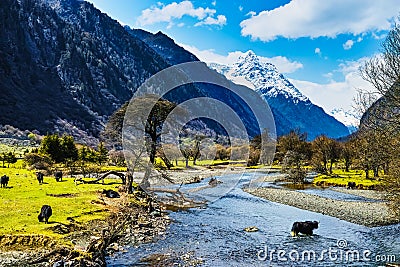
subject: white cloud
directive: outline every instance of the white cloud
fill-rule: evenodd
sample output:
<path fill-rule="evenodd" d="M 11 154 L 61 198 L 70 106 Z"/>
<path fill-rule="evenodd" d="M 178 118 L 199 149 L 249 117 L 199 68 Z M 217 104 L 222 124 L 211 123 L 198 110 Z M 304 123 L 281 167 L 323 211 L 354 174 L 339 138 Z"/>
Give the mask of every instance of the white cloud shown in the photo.
<path fill-rule="evenodd" d="M 212 17 L 208 17 L 202 21 L 199 22 L 195 24 L 195 26 L 208 25 L 216 25 L 221 26 L 226 25 L 227 20 L 225 16 L 223 15 L 218 15 L 216 19 Z"/>
<path fill-rule="evenodd" d="M 214 0 L 211 4 L 214 6 L 216 6 L 217 2 L 215 1 Z"/>
<path fill-rule="evenodd" d="M 218 15 L 216 19 L 214 16 L 217 12 L 215 9 L 199 7 L 196 9 L 191 1 L 186 0 L 179 3 L 175 2 L 167 5 L 160 3 L 156 6 L 143 10 L 141 14 L 137 19 L 136 23 L 141 26 L 150 25 L 161 22 L 168 22 L 168 27 L 172 27 L 174 25 L 174 21 L 180 19 L 184 16 L 189 16 L 195 18 L 200 21 L 195 25 L 222 25 L 226 24 L 226 17 L 222 15 Z"/>
<path fill-rule="evenodd" d="M 243 6 L 239 6 L 239 11 L 242 12 L 243 10 Z"/>
<path fill-rule="evenodd" d="M 325 74 L 323 74 L 323 77 L 327 78 L 331 83 L 333 80 L 333 75 L 335 75 L 331 72 Z"/>
<path fill-rule="evenodd" d="M 316 47 L 314 51 L 315 53 L 316 54 L 321 55 L 322 54 L 321 49 L 317 47 L 317 49 Z"/>
<path fill-rule="evenodd" d="M 251 11 L 247 13 L 246 16 L 248 16 L 252 17 L 256 15 L 257 13 L 253 11 Z"/>
<path fill-rule="evenodd" d="M 299 62 L 295 61 L 291 61 L 287 58 L 283 56 L 278 56 L 269 58 L 265 57 L 261 57 L 261 60 L 265 62 L 269 62 L 275 65 L 279 71 L 279 72 L 284 73 L 292 73 L 299 69 L 303 68 L 303 64 Z"/>
<path fill-rule="evenodd" d="M 222 55 L 215 53 L 215 51 L 210 49 L 208 50 L 200 50 L 193 46 L 182 44 L 180 44 L 183 48 L 189 51 L 198 57 L 202 61 L 208 63 L 217 63 L 226 65 L 230 65 L 236 62 L 245 52 L 237 51 L 231 52 L 226 55 Z M 260 57 L 259 55 L 260 60 L 264 62 L 269 62 L 275 65 L 281 73 L 292 73 L 299 69 L 303 67 L 302 63 L 296 61 L 292 61 L 285 57 L 281 56 L 271 57 L 272 58 L 266 57 Z"/>
<path fill-rule="evenodd" d="M 253 39 L 259 39 L 263 41 L 270 41 L 275 39 L 279 36 L 294 39 L 302 37 L 316 38 L 321 36 L 328 37 L 335 37 L 339 34 L 346 33 L 357 35 L 368 32 L 376 32 L 390 29 L 395 17 L 399 14 L 400 10 L 399 0 L 387 0 L 383 1 L 369 0 L 340 0 L 332 1 L 310 0 L 294 0 L 285 5 L 269 11 L 263 11 L 241 22 L 242 36 L 249 36 Z"/>
<path fill-rule="evenodd" d="M 372 37 L 378 40 L 380 40 L 386 38 L 387 34 L 385 33 L 372 33 Z"/>
<path fill-rule="evenodd" d="M 350 61 L 340 64 L 337 71 L 343 75 L 345 81 L 337 81 L 330 79 L 329 83 L 324 84 L 298 80 L 290 79 L 292 83 L 314 103 L 324 108 L 325 112 L 329 112 L 336 108 L 342 108 L 347 111 L 351 111 L 354 105 L 353 100 L 357 93 L 357 89 L 367 90 L 371 92 L 375 91 L 372 85 L 366 81 L 362 79 L 359 73 L 359 67 L 363 65 L 368 58 L 362 58 L 356 61 Z M 325 76 L 331 79 L 332 73 L 330 73 Z"/>
<path fill-rule="evenodd" d="M 215 53 L 214 49 L 201 50 L 194 46 L 183 44 L 178 44 L 181 46 L 185 49 L 197 56 L 201 61 L 208 63 L 217 63 L 221 64 L 228 65 L 232 64 L 237 61 L 237 60 L 242 53 L 242 52 L 237 51 L 235 52 L 231 52 L 226 56 Z"/>
<path fill-rule="evenodd" d="M 343 48 L 346 50 L 347 50 L 351 49 L 354 44 L 354 41 L 349 39 L 350 40 L 348 40 L 343 44 Z"/>
<path fill-rule="evenodd" d="M 348 50 L 352 48 L 355 43 L 358 43 L 362 41 L 364 39 L 360 36 L 359 36 L 356 41 L 354 41 L 350 39 L 346 41 L 343 45 L 343 48 L 346 50 Z"/>

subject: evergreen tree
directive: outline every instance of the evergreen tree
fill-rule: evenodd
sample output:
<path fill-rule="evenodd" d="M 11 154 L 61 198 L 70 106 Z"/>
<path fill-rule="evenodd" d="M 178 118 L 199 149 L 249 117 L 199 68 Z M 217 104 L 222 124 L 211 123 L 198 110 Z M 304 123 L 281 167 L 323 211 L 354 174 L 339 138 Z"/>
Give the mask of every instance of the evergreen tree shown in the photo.
<path fill-rule="evenodd" d="M 6 158 L 7 164 L 8 162 L 8 166 L 9 168 L 9 164 L 13 164 L 17 162 L 17 159 L 14 153 L 10 152 L 8 154 L 7 152 Z"/>
<path fill-rule="evenodd" d="M 43 138 L 39 149 L 39 153 L 45 155 L 49 156 L 55 163 L 60 163 L 64 160 L 63 153 L 63 149 L 61 143 L 60 137 L 56 134 L 52 134 L 54 135 L 47 135 Z"/>
<path fill-rule="evenodd" d="M 64 135 L 60 140 L 61 146 L 63 152 L 62 159 L 63 157 L 62 161 L 67 161 L 65 160 L 72 161 L 76 161 L 78 158 L 78 148 L 77 150 L 74 140 L 75 139 L 71 136 Z"/>
<path fill-rule="evenodd" d="M 108 151 L 105 147 L 103 142 L 100 142 L 97 149 L 97 161 L 100 165 L 104 163 L 105 162 L 107 162 L 108 158 Z"/>
<path fill-rule="evenodd" d="M 67 161 L 76 161 L 78 158 L 78 151 L 75 144 L 74 140 L 72 136 L 68 136 L 66 135 L 60 138 L 56 133 L 52 135 L 48 135 L 43 138 L 39 151 L 42 155 L 46 155 L 50 157 L 55 163 L 61 163 Z"/>

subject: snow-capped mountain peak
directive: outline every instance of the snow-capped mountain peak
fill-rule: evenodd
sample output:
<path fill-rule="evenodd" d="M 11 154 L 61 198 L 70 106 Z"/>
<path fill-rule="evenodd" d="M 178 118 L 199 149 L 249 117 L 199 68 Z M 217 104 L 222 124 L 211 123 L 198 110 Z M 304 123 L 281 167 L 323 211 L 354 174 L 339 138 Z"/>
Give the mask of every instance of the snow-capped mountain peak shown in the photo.
<path fill-rule="evenodd" d="M 280 95 L 293 100 L 296 104 L 298 101 L 309 102 L 309 99 L 305 96 L 286 79 L 283 75 L 279 73 L 275 65 L 264 61 L 257 56 L 253 51 L 249 50 L 241 55 L 236 62 L 231 65 L 223 65 L 212 63 L 209 66 L 222 74 L 235 83 L 243 85 L 258 91 L 263 95 L 267 95 L 273 97 Z"/>
<path fill-rule="evenodd" d="M 262 61 L 251 49 L 240 56 L 239 57 L 237 62 L 233 64 L 233 66 L 239 69 L 249 69 L 253 68 L 255 70 L 262 68 L 273 72 L 278 72 L 277 68 L 271 63 L 264 61 Z"/>
<path fill-rule="evenodd" d="M 248 50 L 248 51 L 239 56 L 239 60 L 237 61 L 247 61 L 258 60 L 258 58 L 256 54 L 251 50 Z"/>
<path fill-rule="evenodd" d="M 209 67 L 224 75 L 228 79 L 237 84 L 245 85 L 260 94 L 270 107 L 274 115 L 274 118 L 278 125 L 277 130 L 278 135 L 287 134 L 290 130 L 297 129 L 308 133 L 308 138 L 311 140 L 320 135 L 325 134 L 334 138 L 345 136 L 349 134 L 348 128 L 332 116 L 328 115 L 321 107 L 315 105 L 304 95 L 287 79 L 283 76 L 273 64 L 266 62 L 265 58 L 259 57 L 251 50 L 244 53 L 232 64 L 228 65 L 224 65 L 213 63 L 209 64 Z"/>

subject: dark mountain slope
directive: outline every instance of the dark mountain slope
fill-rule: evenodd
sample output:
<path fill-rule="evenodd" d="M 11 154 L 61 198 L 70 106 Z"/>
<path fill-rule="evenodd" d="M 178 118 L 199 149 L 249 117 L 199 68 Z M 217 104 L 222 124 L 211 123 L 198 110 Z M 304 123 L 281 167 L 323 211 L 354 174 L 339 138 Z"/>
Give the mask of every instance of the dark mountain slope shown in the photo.
<path fill-rule="evenodd" d="M 171 65 L 198 60 L 195 56 L 176 44 L 172 39 L 160 32 L 155 34 L 123 27 L 117 22 L 95 8 L 92 4 L 77 0 L 1 0 L 0 5 L 0 94 L 0 124 L 9 124 L 24 130 L 38 129 L 43 135 L 47 132 L 65 132 L 73 135 L 80 140 L 90 137 L 98 137 L 110 115 L 130 99 L 137 88 L 148 78 Z M 191 84 L 178 88 L 173 94 L 169 94 L 166 99 L 178 103 L 196 97 L 209 97 L 220 100 L 228 105 L 242 118 L 250 136 L 260 133 L 250 107 L 244 104 L 238 96 L 218 86 L 207 84 Z M 278 133 L 284 133 L 290 130 L 292 126 L 287 122 L 294 119 L 277 107 L 272 106 L 276 118 Z M 201 70 L 207 79 L 229 83 L 224 77 L 209 69 L 204 65 Z M 208 126 L 218 128 L 217 124 Z M 326 133 L 330 133 L 329 127 Z"/>
<path fill-rule="evenodd" d="M 169 37 L 161 32 L 154 34 L 148 32 L 140 29 L 132 29 L 126 25 L 125 28 L 129 33 L 135 37 L 140 39 L 152 48 L 168 62 L 172 65 L 174 65 L 182 63 L 195 61 L 199 61 L 198 58 L 175 43 L 174 40 Z"/>
<path fill-rule="evenodd" d="M 2 96 L 0 108 L 0 123 L 13 125 L 21 129 L 38 130 L 42 133 L 57 131 L 75 132 L 76 136 L 85 132 L 96 137 L 107 117 L 131 97 L 134 90 L 145 80 L 153 74 L 168 66 L 167 62 L 141 40 L 133 37 L 123 27 L 88 3 L 76 0 L 62 1 L 1 0 L 0 7 L 0 92 Z"/>

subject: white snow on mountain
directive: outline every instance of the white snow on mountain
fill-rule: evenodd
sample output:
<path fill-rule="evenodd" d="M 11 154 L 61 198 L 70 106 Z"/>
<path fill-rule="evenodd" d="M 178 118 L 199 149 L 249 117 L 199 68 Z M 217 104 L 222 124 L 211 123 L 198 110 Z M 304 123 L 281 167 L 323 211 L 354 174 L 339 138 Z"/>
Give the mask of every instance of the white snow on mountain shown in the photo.
<path fill-rule="evenodd" d="M 228 65 L 223 65 L 215 63 L 209 63 L 209 67 L 220 73 L 233 82 L 239 84 L 246 86 L 254 90 L 262 96 L 268 103 L 274 113 L 275 119 L 279 121 L 280 129 L 280 134 L 284 134 L 293 129 L 299 129 L 309 134 L 310 140 L 322 134 L 326 134 L 332 137 L 340 137 L 348 135 L 349 129 L 341 122 L 336 118 L 331 115 L 326 113 L 322 108 L 312 103 L 310 99 L 299 91 L 292 83 L 279 72 L 275 66 L 261 57 L 258 57 L 253 51 L 248 51 L 241 55 L 235 63 Z M 350 130 L 354 131 L 355 128 L 352 123 Z M 342 113 L 334 113 L 338 116 Z"/>
<path fill-rule="evenodd" d="M 296 104 L 298 101 L 309 102 L 309 99 L 304 95 L 280 73 L 274 65 L 270 63 L 262 61 L 253 51 L 248 51 L 241 56 L 240 56 L 237 62 L 229 66 L 213 63 L 209 64 L 210 68 L 214 69 L 218 72 L 226 76 L 227 78 L 235 83 L 243 85 L 255 90 L 259 90 L 264 95 L 271 97 L 275 97 L 278 95 L 282 95 L 293 100 Z"/>
<path fill-rule="evenodd" d="M 360 120 L 352 113 L 341 108 L 339 109 L 333 109 L 330 113 L 334 118 L 341 122 L 346 126 L 347 126 L 349 130 L 351 133 L 356 131 L 358 129 Z"/>

